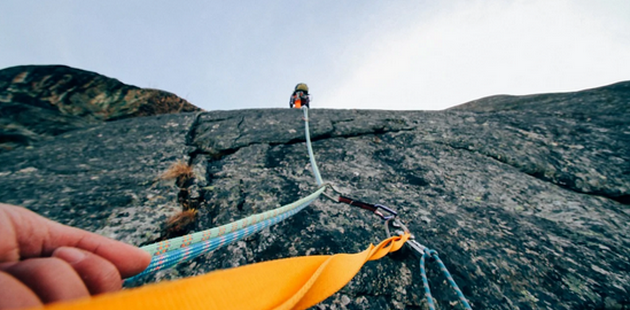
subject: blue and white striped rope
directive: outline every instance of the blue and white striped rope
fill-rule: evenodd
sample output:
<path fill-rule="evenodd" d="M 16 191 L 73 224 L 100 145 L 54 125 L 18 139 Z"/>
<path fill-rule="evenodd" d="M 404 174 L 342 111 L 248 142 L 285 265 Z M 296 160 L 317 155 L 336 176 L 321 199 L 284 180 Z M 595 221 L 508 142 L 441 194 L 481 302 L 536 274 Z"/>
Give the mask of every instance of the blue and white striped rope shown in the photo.
<path fill-rule="evenodd" d="M 143 272 L 125 281 L 130 283 L 140 278 L 158 271 L 170 268 L 182 262 L 187 261 L 234 242 L 251 235 L 263 229 L 276 224 L 294 215 L 302 210 L 320 196 L 315 195 L 298 207 L 287 212 L 280 214 L 275 217 L 268 219 L 251 226 L 214 238 L 161 254 L 153 256 L 150 264 Z M 315 193 L 320 193 L 325 189 L 324 187 L 319 190 Z"/>
<path fill-rule="evenodd" d="M 433 300 L 428 281 L 426 274 L 425 263 L 426 258 L 432 257 L 435 259 L 450 285 L 454 289 L 457 294 L 460 301 L 464 308 L 468 310 L 472 310 L 472 309 L 467 300 L 452 277 L 450 273 L 439 257 L 437 251 L 425 248 L 422 256 L 420 262 L 420 266 L 422 279 L 424 286 L 425 294 L 430 310 L 436 310 Z"/>
<path fill-rule="evenodd" d="M 187 235 L 158 242 L 141 247 L 141 248 L 149 253 L 153 256 L 162 254 L 169 251 L 177 250 L 195 243 L 202 242 L 213 238 L 217 238 L 223 235 L 242 229 L 291 210 L 299 206 L 306 201 L 311 200 L 315 197 L 320 195 L 316 192 L 299 200 L 272 210 L 256 214 L 250 216 L 219 227 L 216 227 L 199 232 L 193 233 Z"/>

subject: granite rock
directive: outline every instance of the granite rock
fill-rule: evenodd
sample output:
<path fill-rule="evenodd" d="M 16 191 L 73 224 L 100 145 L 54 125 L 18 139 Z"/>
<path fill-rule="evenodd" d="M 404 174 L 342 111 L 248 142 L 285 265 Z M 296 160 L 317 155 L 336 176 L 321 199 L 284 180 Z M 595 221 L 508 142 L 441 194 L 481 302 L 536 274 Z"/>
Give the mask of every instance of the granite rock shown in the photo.
<path fill-rule="evenodd" d="M 588 96 L 561 97 L 542 109 L 535 105 L 506 109 L 497 101 L 488 102 L 484 111 L 464 106 L 449 110 L 428 112 L 414 111 L 310 110 L 311 138 L 322 177 L 347 196 L 395 208 L 420 243 L 436 250 L 475 309 L 622 309 L 630 307 L 630 215 L 628 198 L 630 194 L 630 119 L 626 107 L 630 99 L 629 91 L 615 91 L 612 100 L 623 107 L 599 110 Z M 28 207 L 49 218 L 137 245 L 158 237 L 166 219 L 179 211 L 176 185 L 157 178 L 173 162 L 183 159 L 192 165 L 196 177 L 189 189 L 200 203 L 195 231 L 214 227 L 297 200 L 316 189 L 304 141 L 304 126 L 301 110 L 269 109 L 177 114 L 119 120 L 65 133 L 28 147 L 0 154 L 0 201 Z M 177 267 L 144 279 L 142 283 L 185 277 L 288 256 L 358 252 L 386 237 L 381 219 L 364 210 L 321 199 L 291 218 L 252 236 Z M 349 284 L 314 309 L 427 309 L 418 261 L 408 248 L 377 261 L 368 262 Z M 428 262 L 428 275 L 434 297 L 440 309 L 458 309 L 456 298 L 435 264 Z M 557 95 L 544 95 L 551 100 Z"/>

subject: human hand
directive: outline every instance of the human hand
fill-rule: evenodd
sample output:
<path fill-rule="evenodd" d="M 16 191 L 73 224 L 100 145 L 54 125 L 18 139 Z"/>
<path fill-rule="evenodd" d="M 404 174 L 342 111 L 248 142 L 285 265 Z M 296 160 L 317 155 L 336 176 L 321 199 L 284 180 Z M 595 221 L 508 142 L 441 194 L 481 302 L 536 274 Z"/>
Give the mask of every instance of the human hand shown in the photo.
<path fill-rule="evenodd" d="M 24 208 L 0 203 L 0 309 L 31 307 L 57 301 L 67 300 L 120 290 L 122 286 L 122 279 L 136 274 L 144 270 L 150 262 L 151 258 L 149 254 L 139 248 L 89 232 L 57 223 L 40 216 Z"/>

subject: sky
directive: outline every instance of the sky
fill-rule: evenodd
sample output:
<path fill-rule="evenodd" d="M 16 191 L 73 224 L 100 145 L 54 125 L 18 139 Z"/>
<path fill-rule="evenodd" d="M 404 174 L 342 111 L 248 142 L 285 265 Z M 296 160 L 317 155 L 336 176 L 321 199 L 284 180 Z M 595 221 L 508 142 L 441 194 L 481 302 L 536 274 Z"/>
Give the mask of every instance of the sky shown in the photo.
<path fill-rule="evenodd" d="M 33 64 L 60 64 L 96 72 L 132 85 L 170 91 L 206 110 L 223 110 L 288 107 L 288 100 L 297 82 L 308 83 L 312 97 L 311 108 L 411 110 L 439 110 L 484 97 L 499 94 L 521 95 L 537 93 L 574 91 L 606 85 L 630 79 L 630 0 L 453 0 L 275 1 L 238 0 L 234 1 L 97 0 L 66 0 L 46 1 L 2 0 L 0 4 L 0 68 Z"/>

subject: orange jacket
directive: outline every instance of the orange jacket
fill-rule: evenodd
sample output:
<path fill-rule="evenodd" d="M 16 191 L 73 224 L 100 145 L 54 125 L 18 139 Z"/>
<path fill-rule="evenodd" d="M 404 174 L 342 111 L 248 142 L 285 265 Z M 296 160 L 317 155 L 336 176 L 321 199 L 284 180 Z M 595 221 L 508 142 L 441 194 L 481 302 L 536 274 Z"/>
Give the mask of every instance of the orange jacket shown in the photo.
<path fill-rule="evenodd" d="M 290 99 L 290 108 L 300 108 L 303 106 L 307 106 L 305 107 L 310 108 L 309 103 L 310 103 L 310 99 L 308 93 L 300 90 L 296 91 L 294 91 Z"/>

